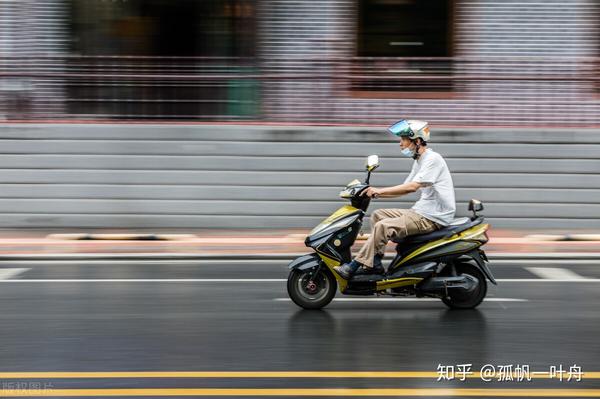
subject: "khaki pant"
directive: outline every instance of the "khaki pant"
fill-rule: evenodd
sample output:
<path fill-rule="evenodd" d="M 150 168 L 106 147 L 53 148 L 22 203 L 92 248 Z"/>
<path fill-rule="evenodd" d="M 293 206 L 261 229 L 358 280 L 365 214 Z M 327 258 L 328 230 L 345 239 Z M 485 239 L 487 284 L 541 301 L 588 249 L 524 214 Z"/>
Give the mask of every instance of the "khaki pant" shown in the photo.
<path fill-rule="evenodd" d="M 439 229 L 441 225 L 426 218 L 411 210 L 401 209 L 380 209 L 373 212 L 371 216 L 372 233 L 354 259 L 367 267 L 373 267 L 374 256 L 377 254 L 383 255 L 388 241 L 398 238 L 419 234 L 425 234 Z"/>

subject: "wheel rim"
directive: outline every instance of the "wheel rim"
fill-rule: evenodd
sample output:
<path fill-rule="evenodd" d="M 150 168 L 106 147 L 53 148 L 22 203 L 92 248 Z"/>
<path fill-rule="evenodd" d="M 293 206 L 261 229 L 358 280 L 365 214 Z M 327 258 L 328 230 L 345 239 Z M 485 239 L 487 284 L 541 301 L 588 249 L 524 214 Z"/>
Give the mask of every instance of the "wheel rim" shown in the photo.
<path fill-rule="evenodd" d="M 326 297 L 330 288 L 330 283 L 325 274 L 320 272 L 311 279 L 311 272 L 306 272 L 299 275 L 296 284 L 297 291 L 302 298 L 309 301 L 318 301 Z"/>

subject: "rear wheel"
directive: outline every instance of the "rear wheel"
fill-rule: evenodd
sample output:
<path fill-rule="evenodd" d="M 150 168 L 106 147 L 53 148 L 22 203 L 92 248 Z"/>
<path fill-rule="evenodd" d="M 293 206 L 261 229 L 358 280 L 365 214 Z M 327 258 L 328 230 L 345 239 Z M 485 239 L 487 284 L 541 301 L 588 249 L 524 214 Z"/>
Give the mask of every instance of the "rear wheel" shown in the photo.
<path fill-rule="evenodd" d="M 442 298 L 443 303 L 453 309 L 472 309 L 478 306 L 482 302 L 486 295 L 487 291 L 487 284 L 485 276 L 479 268 L 469 263 L 456 263 L 455 266 L 457 276 L 468 276 L 477 281 L 476 287 L 471 292 L 461 292 L 457 290 L 449 292 L 449 297 Z"/>
<path fill-rule="evenodd" d="M 329 270 L 324 267 L 313 277 L 314 270 L 292 270 L 288 276 L 287 287 L 288 293 L 293 302 L 299 306 L 306 309 L 319 309 L 329 304 L 334 297 L 336 292 L 337 286 L 336 280 Z"/>

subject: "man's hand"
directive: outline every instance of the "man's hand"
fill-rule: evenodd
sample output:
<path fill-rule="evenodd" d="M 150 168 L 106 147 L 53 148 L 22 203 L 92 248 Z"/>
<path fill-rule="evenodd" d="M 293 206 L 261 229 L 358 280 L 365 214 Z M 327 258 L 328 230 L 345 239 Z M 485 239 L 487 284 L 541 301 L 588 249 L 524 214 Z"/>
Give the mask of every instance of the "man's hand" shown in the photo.
<path fill-rule="evenodd" d="M 370 187 L 366 190 L 365 190 L 360 194 L 361 196 L 366 195 L 371 198 L 378 198 L 381 194 L 382 189 L 379 189 L 374 187 Z"/>

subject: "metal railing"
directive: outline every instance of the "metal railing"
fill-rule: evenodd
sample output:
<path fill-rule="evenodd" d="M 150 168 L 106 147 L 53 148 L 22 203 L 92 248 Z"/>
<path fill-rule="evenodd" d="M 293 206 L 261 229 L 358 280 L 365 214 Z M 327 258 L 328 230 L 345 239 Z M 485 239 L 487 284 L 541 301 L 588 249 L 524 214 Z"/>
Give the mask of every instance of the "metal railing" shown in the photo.
<path fill-rule="evenodd" d="M 4 57 L 0 62 L 0 118 L 7 120 L 102 120 L 267 121 L 337 123 L 384 123 L 399 116 L 408 114 L 440 123 L 501 125 L 512 124 L 545 125 L 560 121 L 573 125 L 600 126 L 600 58 L 581 58 L 489 57 L 482 59 L 460 58 L 302 58 L 262 59 L 189 57 L 92 56 L 30 56 L 26 57 Z"/>
<path fill-rule="evenodd" d="M 154 57 L 91 56 L 87 57 L 62 57 L 10 58 L 0 65 L 0 81 L 10 90 L 3 90 L 0 82 L 0 91 L 4 106 L 0 111 L 8 119 L 75 119 L 194 120 L 224 119 L 229 120 L 256 119 L 259 115 L 259 77 L 254 60 L 233 58 Z"/>

